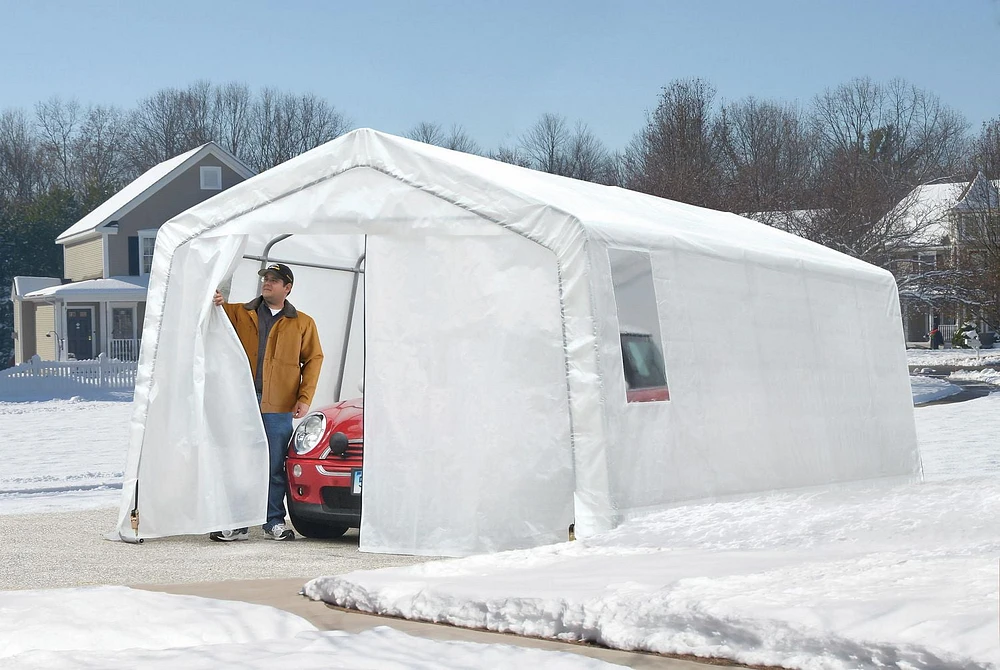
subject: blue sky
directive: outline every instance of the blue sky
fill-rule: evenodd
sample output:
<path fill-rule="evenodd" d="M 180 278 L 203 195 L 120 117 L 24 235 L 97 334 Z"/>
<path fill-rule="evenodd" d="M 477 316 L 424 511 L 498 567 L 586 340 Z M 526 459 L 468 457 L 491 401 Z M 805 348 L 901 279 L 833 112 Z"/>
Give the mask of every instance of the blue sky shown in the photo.
<path fill-rule="evenodd" d="M 31 106 L 54 95 L 90 103 L 129 105 L 162 87 L 182 87 L 198 79 L 245 82 L 252 87 L 271 86 L 298 93 L 313 92 L 331 101 L 357 125 L 401 134 L 420 121 L 462 125 L 484 148 L 515 140 L 545 111 L 586 122 L 612 149 L 624 146 L 656 103 L 660 89 L 675 78 L 699 76 L 712 82 L 723 101 L 749 96 L 807 103 L 818 93 L 861 75 L 882 81 L 898 76 L 934 93 L 967 116 L 975 131 L 984 120 L 1000 116 L 1000 0 L 853 0 L 667 1 L 407 1 L 403 0 L 266 2 L 255 0 L 229 1 L 101 2 L 0 0 L 0 63 L 0 108 Z"/>

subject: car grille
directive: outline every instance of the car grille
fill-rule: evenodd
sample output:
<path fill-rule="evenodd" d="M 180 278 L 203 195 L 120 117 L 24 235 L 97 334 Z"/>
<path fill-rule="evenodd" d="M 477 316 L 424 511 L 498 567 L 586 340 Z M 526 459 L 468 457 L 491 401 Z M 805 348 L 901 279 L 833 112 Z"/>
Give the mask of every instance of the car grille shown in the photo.
<path fill-rule="evenodd" d="M 334 510 L 349 510 L 360 511 L 361 507 L 361 496 L 356 496 L 351 494 L 349 489 L 344 487 L 324 487 L 320 489 L 324 506 Z"/>
<path fill-rule="evenodd" d="M 364 449 L 362 444 L 349 444 L 347 450 L 341 455 L 330 454 L 325 457 L 329 460 L 347 460 L 356 459 L 360 461 L 362 458 Z"/>

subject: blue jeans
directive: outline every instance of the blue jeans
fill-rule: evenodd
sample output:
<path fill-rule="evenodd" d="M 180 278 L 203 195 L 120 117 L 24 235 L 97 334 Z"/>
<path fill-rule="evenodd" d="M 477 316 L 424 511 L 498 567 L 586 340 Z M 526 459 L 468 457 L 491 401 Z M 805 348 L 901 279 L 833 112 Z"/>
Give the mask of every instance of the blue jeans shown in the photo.
<path fill-rule="evenodd" d="M 292 413 L 262 413 L 263 424 L 268 443 L 269 455 L 269 478 L 266 522 L 263 527 L 268 530 L 275 524 L 284 523 L 286 512 L 284 500 L 286 494 L 287 484 L 285 473 L 285 463 L 288 445 L 293 431 L 292 424 Z"/>

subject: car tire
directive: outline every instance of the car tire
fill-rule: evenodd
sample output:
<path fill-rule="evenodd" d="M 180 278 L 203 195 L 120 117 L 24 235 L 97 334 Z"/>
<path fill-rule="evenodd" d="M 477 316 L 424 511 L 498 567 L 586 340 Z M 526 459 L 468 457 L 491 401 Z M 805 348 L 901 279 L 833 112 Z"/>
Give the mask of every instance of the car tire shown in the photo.
<path fill-rule="evenodd" d="M 335 539 L 341 537 L 348 531 L 349 527 L 341 525 L 323 523 L 312 521 L 307 521 L 300 518 L 289 509 L 289 516 L 293 526 L 303 537 L 318 539 Z"/>

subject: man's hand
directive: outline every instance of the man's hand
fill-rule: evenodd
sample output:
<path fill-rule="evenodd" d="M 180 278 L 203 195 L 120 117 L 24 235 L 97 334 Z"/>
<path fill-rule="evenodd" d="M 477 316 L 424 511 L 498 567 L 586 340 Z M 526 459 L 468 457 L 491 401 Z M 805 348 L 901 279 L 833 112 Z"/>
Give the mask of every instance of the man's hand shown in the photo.
<path fill-rule="evenodd" d="M 222 306 L 224 302 L 223 294 L 217 289 L 214 294 L 213 299 L 213 304 L 216 306 Z"/>
<path fill-rule="evenodd" d="M 309 405 L 305 403 L 301 402 L 297 402 L 294 409 L 293 416 L 296 419 L 304 417 L 309 411 Z"/>

